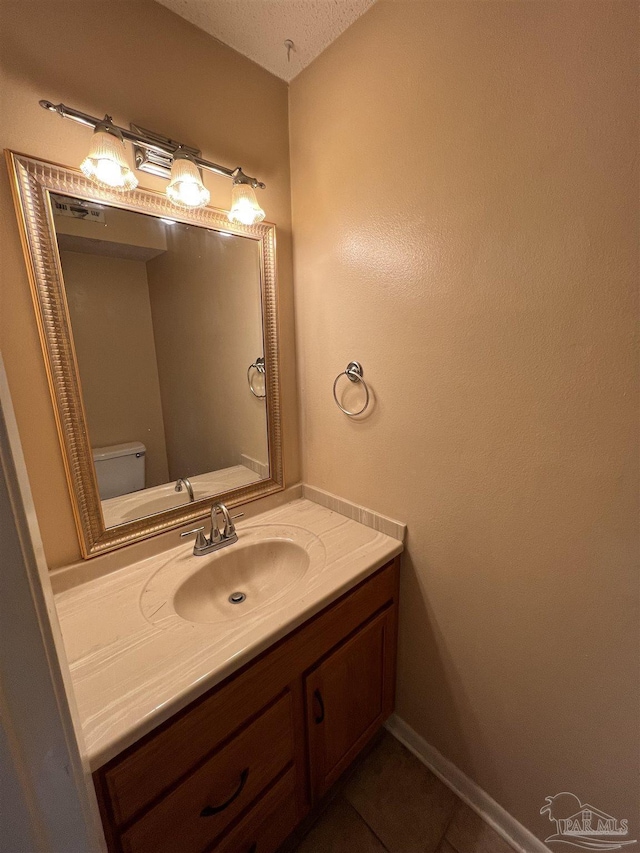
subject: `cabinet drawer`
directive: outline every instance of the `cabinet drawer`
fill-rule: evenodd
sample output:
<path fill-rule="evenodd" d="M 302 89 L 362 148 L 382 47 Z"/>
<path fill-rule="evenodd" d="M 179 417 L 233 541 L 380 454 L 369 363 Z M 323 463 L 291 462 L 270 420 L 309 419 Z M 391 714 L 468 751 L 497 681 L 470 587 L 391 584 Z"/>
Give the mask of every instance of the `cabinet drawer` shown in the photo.
<path fill-rule="evenodd" d="M 293 760 L 294 750 L 291 694 L 287 691 L 283 696 L 201 766 L 188 778 L 125 832 L 121 836 L 122 849 L 128 853 L 199 853 L 212 844 L 227 827 Z"/>
<path fill-rule="evenodd" d="M 237 827 L 231 830 L 213 850 L 212 853 L 275 853 L 297 824 L 298 817 L 296 808 L 295 771 L 293 767 L 259 800 Z"/>
<path fill-rule="evenodd" d="M 247 720 L 271 702 L 283 689 L 286 683 L 275 684 L 273 680 L 239 678 L 225 685 L 190 708 L 167 727 L 153 733 L 152 737 L 140 744 L 103 773 L 104 787 L 116 826 L 122 826 L 128 823 L 188 774 L 202 759 L 227 739 Z"/>

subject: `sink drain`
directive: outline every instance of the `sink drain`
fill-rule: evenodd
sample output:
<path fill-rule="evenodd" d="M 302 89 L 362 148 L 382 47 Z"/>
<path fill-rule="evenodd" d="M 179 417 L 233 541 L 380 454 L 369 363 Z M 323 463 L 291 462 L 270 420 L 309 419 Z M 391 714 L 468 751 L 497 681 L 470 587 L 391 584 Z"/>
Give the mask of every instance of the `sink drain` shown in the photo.
<path fill-rule="evenodd" d="M 246 598 L 246 594 L 242 592 L 233 592 L 229 597 L 228 601 L 233 604 L 238 604 L 244 602 Z"/>

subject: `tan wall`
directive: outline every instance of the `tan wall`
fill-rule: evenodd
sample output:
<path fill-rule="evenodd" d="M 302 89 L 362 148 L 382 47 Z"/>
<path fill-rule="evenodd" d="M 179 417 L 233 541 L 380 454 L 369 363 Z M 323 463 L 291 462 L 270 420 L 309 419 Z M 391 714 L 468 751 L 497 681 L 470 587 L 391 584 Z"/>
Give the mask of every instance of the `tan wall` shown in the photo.
<path fill-rule="evenodd" d="M 306 481 L 409 523 L 408 553 L 403 565 L 398 714 L 542 839 L 553 827 L 539 812 L 546 796 L 567 790 L 612 814 L 630 819 L 639 838 L 637 770 L 638 703 L 637 682 L 637 382 L 633 335 L 636 319 L 638 203 L 633 157 L 638 140 L 637 4 L 624 2 L 385 2 L 381 0 L 291 84 L 290 95 L 297 325 Z M 331 401 L 331 383 L 352 357 L 361 361 L 378 401 L 363 423 L 349 421 Z"/>
<path fill-rule="evenodd" d="M 142 441 L 146 447 L 145 466 L 145 485 L 149 487 L 165 483 L 169 480 L 159 381 L 146 266 L 144 262 L 90 254 L 62 251 L 61 258 L 76 353 L 78 361 L 91 445 L 97 447 L 133 441 Z"/>
<path fill-rule="evenodd" d="M 242 452 L 264 463 L 268 461 L 265 404 L 250 393 L 246 378 L 247 367 L 263 352 L 259 245 L 254 241 L 232 236 L 221 236 L 201 228 L 177 225 L 167 229 L 167 251 L 147 264 L 152 316 L 158 363 L 169 467 L 171 478 L 200 474 L 239 464 Z"/>
<path fill-rule="evenodd" d="M 0 85 L 2 116 L 0 146 L 69 165 L 79 164 L 86 153 L 90 138 L 87 129 L 43 111 L 37 104 L 40 97 L 64 102 L 95 115 L 110 111 L 117 123 L 126 125 L 131 120 L 201 148 L 205 157 L 232 167 L 238 164 L 268 183 L 260 197 L 269 219 L 278 225 L 278 265 L 282 330 L 281 356 L 284 409 L 284 446 L 287 483 L 298 480 L 297 416 L 290 247 L 290 199 L 288 151 L 287 85 L 151 0 L 29 0 L 2 0 L 0 7 Z M 0 168 L 0 230 L 2 290 L 0 339 L 48 562 L 51 567 L 64 565 L 80 556 L 35 321 L 5 167 Z M 228 208 L 230 185 L 227 179 L 206 176 L 215 206 Z M 166 183 L 141 173 L 141 185 L 162 190 Z"/>

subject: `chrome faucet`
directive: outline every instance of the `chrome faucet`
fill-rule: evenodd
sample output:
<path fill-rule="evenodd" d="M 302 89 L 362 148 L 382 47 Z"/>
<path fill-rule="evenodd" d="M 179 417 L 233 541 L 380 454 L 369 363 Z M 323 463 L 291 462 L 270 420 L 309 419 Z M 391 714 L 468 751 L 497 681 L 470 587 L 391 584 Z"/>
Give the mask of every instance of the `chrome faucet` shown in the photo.
<path fill-rule="evenodd" d="M 244 512 L 232 517 L 223 503 L 215 503 L 211 509 L 211 532 L 209 538 L 205 535 L 203 526 L 181 534 L 181 537 L 197 534 L 193 552 L 195 556 L 208 554 L 232 544 L 237 541 L 238 537 L 233 520 L 243 517 Z M 218 524 L 218 512 L 222 513 L 224 523 L 222 532 Z"/>
<path fill-rule="evenodd" d="M 214 540 L 214 535 L 217 541 L 230 538 L 235 537 L 234 541 L 238 540 L 236 535 L 235 526 L 228 510 L 223 503 L 217 503 L 212 506 L 211 513 L 211 539 Z M 217 520 L 218 512 L 222 513 L 224 521 L 224 526 L 222 532 L 219 530 Z M 233 518 L 241 517 L 242 513 L 240 516 L 236 516 Z"/>
<path fill-rule="evenodd" d="M 194 502 L 195 498 L 193 488 L 191 483 L 188 478 L 179 478 L 176 483 L 175 488 L 175 492 L 181 492 L 184 486 L 188 493 L 190 502 Z"/>

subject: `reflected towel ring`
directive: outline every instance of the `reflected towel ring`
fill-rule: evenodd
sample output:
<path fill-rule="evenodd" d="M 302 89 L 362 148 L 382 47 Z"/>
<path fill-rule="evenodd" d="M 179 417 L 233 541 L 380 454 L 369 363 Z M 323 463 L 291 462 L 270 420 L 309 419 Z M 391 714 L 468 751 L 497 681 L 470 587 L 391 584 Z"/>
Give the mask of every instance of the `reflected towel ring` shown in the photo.
<path fill-rule="evenodd" d="M 359 362 L 353 361 L 348 364 L 346 369 L 336 377 L 333 386 L 333 395 L 336 403 L 343 413 L 350 417 L 354 417 L 363 414 L 369 405 L 370 395 L 368 387 L 363 378 L 363 369 Z M 365 400 L 364 405 L 360 410 L 353 412 L 346 409 L 342 406 L 338 399 L 336 392 L 337 383 L 343 374 L 352 382 L 360 382 L 364 388 L 365 392 Z"/>
<path fill-rule="evenodd" d="M 266 389 L 264 394 L 257 393 L 253 386 L 251 374 L 252 369 L 255 369 L 260 375 L 266 376 L 265 357 L 258 357 L 255 362 L 251 364 L 247 370 L 247 379 L 251 393 L 258 399 L 264 399 L 266 396 Z"/>

